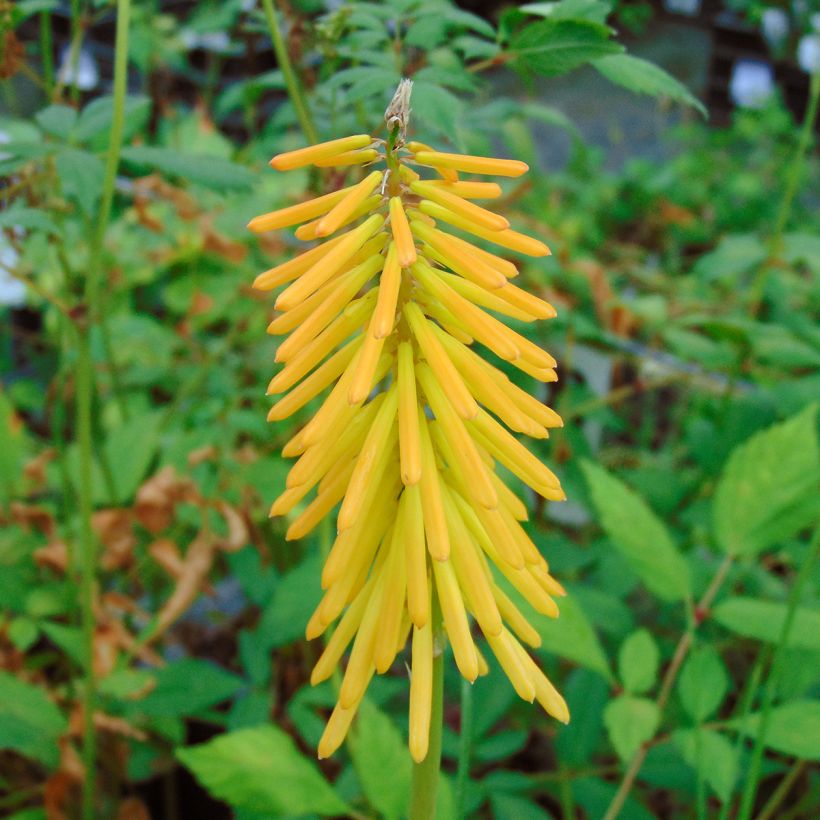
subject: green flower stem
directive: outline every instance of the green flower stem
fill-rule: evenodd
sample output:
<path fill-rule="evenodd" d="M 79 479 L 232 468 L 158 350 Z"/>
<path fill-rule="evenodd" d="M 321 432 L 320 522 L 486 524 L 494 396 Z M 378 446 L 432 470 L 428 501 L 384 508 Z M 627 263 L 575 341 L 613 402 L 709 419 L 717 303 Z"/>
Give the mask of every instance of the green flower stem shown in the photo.
<path fill-rule="evenodd" d="M 739 820 L 747 820 L 751 818 L 758 786 L 766 737 L 768 730 L 774 699 L 783 674 L 787 643 L 795 620 L 798 604 L 804 587 L 810 576 L 811 569 L 820 551 L 820 527 L 815 532 L 807 554 L 800 568 L 789 595 L 786 615 L 780 633 L 769 675 L 767 676 L 757 733 L 745 783 L 738 816 Z"/>
<path fill-rule="evenodd" d="M 44 89 L 48 100 L 51 101 L 55 81 L 53 58 L 53 45 L 51 13 L 43 10 L 40 14 L 40 44 Z"/>
<path fill-rule="evenodd" d="M 473 684 L 463 677 L 461 683 L 461 704 L 459 753 L 455 789 L 455 819 L 460 820 L 465 816 L 464 811 L 465 805 L 467 784 L 469 780 L 470 762 L 472 747 L 473 723 Z"/>
<path fill-rule="evenodd" d="M 300 84 L 293 67 L 285 44 L 283 40 L 275 7 L 272 0 L 262 0 L 262 4 L 269 28 L 272 42 L 278 63 L 283 75 L 290 99 L 293 105 L 301 128 L 308 142 L 313 145 L 318 142 L 318 136 Z"/>
<path fill-rule="evenodd" d="M 427 755 L 423 761 L 413 765 L 409 820 L 436 820 L 436 800 L 440 770 L 443 720 L 443 698 L 444 654 L 443 649 L 433 660 L 432 704 L 429 743 Z M 442 644 L 442 638 L 437 634 L 434 640 L 437 647 Z"/>
<path fill-rule="evenodd" d="M 84 656 L 84 684 L 82 694 L 83 718 L 83 761 L 85 772 L 82 802 L 82 817 L 86 820 L 94 820 L 96 813 L 95 807 L 97 751 L 94 719 L 97 703 L 97 685 L 93 664 L 95 627 L 94 604 L 96 581 L 97 547 L 91 522 L 93 513 L 92 480 L 93 428 L 92 405 L 94 386 L 90 331 L 99 319 L 99 300 L 103 245 L 111 211 L 124 122 L 124 104 L 126 91 L 130 0 L 117 0 L 113 116 L 101 198 L 95 226 L 91 237 L 88 268 L 84 294 L 85 312 L 77 322 L 78 348 L 76 379 L 76 435 L 79 452 L 80 476 L 78 491 L 80 526 L 80 599 Z"/>
<path fill-rule="evenodd" d="M 820 72 L 811 74 L 808 102 L 797 144 L 787 172 L 786 187 L 780 205 L 769 245 L 769 255 L 774 256 L 782 252 L 784 230 L 791 214 L 793 204 L 802 176 L 803 167 L 820 106 Z M 751 285 L 749 306 L 753 316 L 759 310 L 771 269 L 770 263 L 766 262 L 760 268 Z"/>

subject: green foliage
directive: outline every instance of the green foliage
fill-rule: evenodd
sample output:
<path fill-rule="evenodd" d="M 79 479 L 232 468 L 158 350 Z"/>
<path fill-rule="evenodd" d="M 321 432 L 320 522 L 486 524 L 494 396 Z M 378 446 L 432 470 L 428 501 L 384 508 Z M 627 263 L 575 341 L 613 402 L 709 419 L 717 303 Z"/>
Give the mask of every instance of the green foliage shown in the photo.
<path fill-rule="evenodd" d="M 636 753 L 642 745 L 654 736 L 660 721 L 660 712 L 656 703 L 646 698 L 623 694 L 615 698 L 608 703 L 604 711 L 604 722 L 611 742 L 616 752 L 622 761 L 629 761 Z"/>
<path fill-rule="evenodd" d="M 345 802 L 325 780 L 317 768 L 304 757 L 287 734 L 273 725 L 244 729 L 223 735 L 207 743 L 177 750 L 176 756 L 212 794 L 233 806 L 260 814 L 277 816 L 313 813 L 328 815 L 346 814 L 349 810 Z"/>
<path fill-rule="evenodd" d="M 643 694 L 649 691 L 654 685 L 657 678 L 659 658 L 659 652 L 650 632 L 644 628 L 629 635 L 621 646 L 618 658 L 619 675 L 626 691 L 632 694 Z"/>
<path fill-rule="evenodd" d="M 729 687 L 729 680 L 726 669 L 717 652 L 712 646 L 704 645 L 694 649 L 683 665 L 678 683 L 678 693 L 684 709 L 693 721 L 701 722 L 715 713 L 723 702 Z"/>

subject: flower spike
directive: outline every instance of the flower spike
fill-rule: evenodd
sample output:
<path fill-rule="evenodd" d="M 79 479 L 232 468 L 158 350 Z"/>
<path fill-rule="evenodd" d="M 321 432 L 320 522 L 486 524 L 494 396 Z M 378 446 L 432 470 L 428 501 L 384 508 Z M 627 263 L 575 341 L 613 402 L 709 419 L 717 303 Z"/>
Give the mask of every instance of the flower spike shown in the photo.
<path fill-rule="evenodd" d="M 355 178 L 349 186 L 253 219 L 248 227 L 256 233 L 299 225 L 295 237 L 319 244 L 259 275 L 253 285 L 260 290 L 281 289 L 269 333 L 286 335 L 275 356 L 283 365 L 267 390 L 281 395 L 267 414 L 270 421 L 284 420 L 314 401 L 315 414 L 282 449 L 285 456 L 298 458 L 270 515 L 289 515 L 288 539 L 303 537 L 335 509 L 337 535 L 322 572 L 323 598 L 307 625 L 307 638 L 316 639 L 339 619 L 312 673 L 312 684 L 326 680 L 349 650 L 338 702 L 319 745 L 319 757 L 331 755 L 342 743 L 373 675 L 388 673 L 409 642 L 411 661 L 409 747 L 416 762 L 426 757 L 430 732 L 433 658 L 449 640 L 459 672 L 471 682 L 488 670 L 473 633 L 480 632 L 519 696 L 564 722 L 570 719 L 566 704 L 523 646 L 539 647 L 540 635 L 520 607 L 523 600 L 541 615 L 556 618 L 563 589 L 521 524 L 528 517 L 526 505 L 501 479 L 499 464 L 548 501 L 565 499 L 558 478 L 518 440 L 516 433 L 544 439 L 562 419 L 472 349 L 475 341 L 526 374 L 544 382 L 556 380 L 554 358 L 503 322 L 506 316 L 526 323 L 555 317 L 553 306 L 509 281 L 519 273 L 504 249 L 534 257 L 549 254 L 546 244 L 513 230 L 506 218 L 473 201 L 495 199 L 503 192 L 497 183 L 459 178 L 459 173 L 517 177 L 529 170 L 524 162 L 439 152 L 419 142 L 406 142 L 411 84 L 405 81 L 387 111 L 388 139 L 355 135 L 277 155 L 270 164 L 280 172 L 309 165 L 344 169 Z"/>

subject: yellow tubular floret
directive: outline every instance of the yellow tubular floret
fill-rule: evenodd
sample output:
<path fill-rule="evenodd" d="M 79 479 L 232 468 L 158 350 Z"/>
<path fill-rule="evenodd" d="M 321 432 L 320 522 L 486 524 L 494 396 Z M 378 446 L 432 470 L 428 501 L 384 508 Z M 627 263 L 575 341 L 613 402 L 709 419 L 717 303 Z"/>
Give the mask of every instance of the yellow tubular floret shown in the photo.
<path fill-rule="evenodd" d="M 452 169 L 469 173 L 483 174 L 510 177 L 518 177 L 530 170 L 527 164 L 518 160 L 501 159 L 464 155 L 423 150 L 415 151 L 415 160 L 421 164 L 444 169 Z"/>
<path fill-rule="evenodd" d="M 422 468 L 420 484 L 420 491 L 423 510 L 424 525 L 428 549 L 431 557 L 437 561 L 444 561 L 449 557 L 450 547 L 448 531 L 442 498 L 441 481 L 424 412 L 419 408 L 420 423 L 419 424 L 422 453 Z"/>
<path fill-rule="evenodd" d="M 415 626 L 420 628 L 428 622 L 430 614 L 429 588 L 427 578 L 427 564 L 423 522 L 423 512 L 420 487 L 416 485 L 405 488 L 400 501 L 399 524 L 403 529 L 406 555 L 407 587 L 407 604 L 410 617 Z"/>
<path fill-rule="evenodd" d="M 457 195 L 465 199 L 490 199 L 499 197 L 502 193 L 502 189 L 497 183 L 491 182 L 475 182 L 469 181 L 449 182 L 442 180 L 428 180 L 427 183 L 432 186 L 442 189 Z"/>
<path fill-rule="evenodd" d="M 391 243 L 384 261 L 379 287 L 379 296 L 370 327 L 371 334 L 378 339 L 386 338 L 392 332 L 396 311 L 398 295 L 401 282 L 401 272 L 395 243 Z"/>
<path fill-rule="evenodd" d="M 437 188 L 425 182 L 418 181 L 410 184 L 411 190 L 426 199 L 437 203 L 463 218 L 491 231 L 500 231 L 509 228 L 509 222 L 505 218 L 479 206 L 443 188 Z"/>
<path fill-rule="evenodd" d="M 348 225 L 376 209 L 379 205 L 381 201 L 381 196 L 377 193 L 365 199 L 357 208 L 352 210 L 338 223 L 333 231 L 329 231 L 328 234 L 319 234 L 319 228 L 323 221 L 323 218 L 316 219 L 299 227 L 295 232 L 296 237 L 304 241 L 309 241 L 321 238 L 328 235 Z"/>
<path fill-rule="evenodd" d="M 389 213 L 393 238 L 397 248 L 399 263 L 401 267 L 408 267 L 416 261 L 417 254 L 407 217 L 400 197 L 391 197 L 389 204 Z"/>
<path fill-rule="evenodd" d="M 364 148 L 372 142 L 372 137 L 363 134 L 337 139 L 277 155 L 270 161 L 270 165 L 277 170 L 283 171 L 290 170 L 309 165 L 317 161 L 326 160 L 353 150 Z"/>
<path fill-rule="evenodd" d="M 330 157 L 326 159 L 317 160 L 312 163 L 317 167 L 344 167 L 354 165 L 359 165 L 369 163 L 376 159 L 379 155 L 378 150 L 370 148 L 347 151 Z"/>
<path fill-rule="evenodd" d="M 350 218 L 381 182 L 383 175 L 381 171 L 374 171 L 359 183 L 351 188 L 344 198 L 337 203 L 320 221 L 316 230 L 317 236 L 323 237 L 333 233 Z"/>
<path fill-rule="evenodd" d="M 413 629 L 411 678 L 410 685 L 409 729 L 409 746 L 412 758 L 418 763 L 424 760 L 428 751 L 432 703 L 433 665 L 434 642 L 432 624 L 428 621 L 421 627 L 417 626 Z"/>
<path fill-rule="evenodd" d="M 399 402 L 398 407 L 401 476 L 404 485 L 413 485 L 419 482 L 422 472 L 422 457 L 414 363 L 412 347 L 409 342 L 401 342 L 398 348 L 397 359 L 397 381 Z"/>
<path fill-rule="evenodd" d="M 324 214 L 347 195 L 351 188 L 346 188 L 285 208 L 255 217 L 249 222 L 247 227 L 254 232 L 259 233 L 290 226 L 304 222 Z"/>
<path fill-rule="evenodd" d="M 471 634 L 462 594 L 454 571 L 450 561 L 434 562 L 433 567 L 435 582 L 445 627 L 459 671 L 468 680 L 472 682 L 478 677 L 478 660 L 475 646 Z"/>

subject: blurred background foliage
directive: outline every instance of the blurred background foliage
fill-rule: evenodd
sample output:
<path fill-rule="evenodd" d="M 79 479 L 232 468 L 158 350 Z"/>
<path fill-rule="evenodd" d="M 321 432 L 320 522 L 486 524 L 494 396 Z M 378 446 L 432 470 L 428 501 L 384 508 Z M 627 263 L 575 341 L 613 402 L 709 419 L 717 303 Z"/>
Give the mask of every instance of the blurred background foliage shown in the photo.
<path fill-rule="evenodd" d="M 111 220 L 103 226 L 101 310 L 89 330 L 93 365 L 93 529 L 98 542 L 93 665 L 100 694 L 93 723 L 99 742 L 96 817 L 134 818 L 339 816 L 400 818 L 406 811 L 411 762 L 405 747 L 407 685 L 404 665 L 375 680 L 350 744 L 321 767 L 312 758 L 334 690 L 306 682 L 319 648 L 302 640 L 304 626 L 319 597 L 319 566 L 330 529 L 301 543 L 283 540 L 287 522 L 267 519 L 268 504 L 283 489 L 286 465 L 277 453 L 301 420 L 267 426 L 263 390 L 272 372 L 275 343 L 264 334 L 272 303 L 248 287 L 256 273 L 295 252 L 298 242 L 285 232 L 252 238 L 244 227 L 250 217 L 344 182 L 339 172 L 272 173 L 266 159 L 310 140 L 381 129 L 383 111 L 401 75 L 414 78 L 412 135 L 445 148 L 524 158 L 534 172 L 505 189 L 504 210 L 515 225 L 550 242 L 554 256 L 524 263 L 522 280 L 559 307 L 559 319 L 525 329 L 559 359 L 561 379 L 540 397 L 557 407 L 567 425 L 535 448 L 560 474 L 571 501 L 552 506 L 531 498 L 530 532 L 570 593 L 557 622 L 540 623 L 540 661 L 570 702 L 574 720 L 562 728 L 516 698 L 497 670 L 464 690 L 448 668 L 440 818 L 813 817 L 820 809 L 820 578 L 817 561 L 820 251 L 814 121 L 820 84 L 820 24 L 809 3 L 565 0 L 516 6 L 412 0 L 278 3 L 275 19 L 307 104 L 300 112 L 271 48 L 270 19 L 255 2 L 154 2 L 132 8 L 124 137 Z M 114 7 L 110 2 L 0 1 L 2 112 L 0 131 L 0 813 L 20 819 L 76 817 L 85 764 L 80 756 L 87 664 L 78 595 L 81 467 L 74 408 L 78 362 L 74 328 L 87 320 L 82 289 L 93 251 L 113 115 Z M 727 32 L 750 44 L 749 69 L 720 72 Z M 643 58 L 667 58 L 670 74 Z"/>

